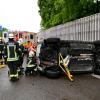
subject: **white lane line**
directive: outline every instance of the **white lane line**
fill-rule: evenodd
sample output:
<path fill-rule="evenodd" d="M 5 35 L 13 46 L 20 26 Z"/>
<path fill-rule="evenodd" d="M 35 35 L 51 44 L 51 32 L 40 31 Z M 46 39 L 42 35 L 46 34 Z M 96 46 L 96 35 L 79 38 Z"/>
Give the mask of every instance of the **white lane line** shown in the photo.
<path fill-rule="evenodd" d="M 100 79 L 100 75 L 98 75 L 92 74 L 92 76 L 98 79 Z"/>

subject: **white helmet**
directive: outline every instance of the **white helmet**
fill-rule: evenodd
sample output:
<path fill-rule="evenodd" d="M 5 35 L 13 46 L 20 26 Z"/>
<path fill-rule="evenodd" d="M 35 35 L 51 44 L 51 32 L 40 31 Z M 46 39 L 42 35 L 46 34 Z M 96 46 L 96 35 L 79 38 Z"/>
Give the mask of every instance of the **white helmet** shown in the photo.
<path fill-rule="evenodd" d="M 8 36 L 8 38 L 13 39 L 14 37 L 14 36 L 11 32 Z"/>

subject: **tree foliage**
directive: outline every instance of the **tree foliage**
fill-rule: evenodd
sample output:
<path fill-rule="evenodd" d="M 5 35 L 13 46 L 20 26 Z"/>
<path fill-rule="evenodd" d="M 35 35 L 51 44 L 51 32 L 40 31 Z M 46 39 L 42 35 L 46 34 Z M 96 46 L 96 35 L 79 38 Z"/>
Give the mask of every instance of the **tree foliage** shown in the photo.
<path fill-rule="evenodd" d="M 65 23 L 66 22 L 70 21 L 86 16 L 93 14 L 95 14 L 97 11 L 97 4 L 93 2 L 95 1 L 94 0 L 38 0 L 39 12 L 42 19 L 41 22 L 41 26 L 43 29 L 47 29 L 54 26 Z M 98 10 L 100 7 L 98 2 L 98 8 L 99 6 Z"/>
<path fill-rule="evenodd" d="M 7 28 L 3 27 L 0 31 L 0 38 L 2 36 L 3 32 L 7 32 L 9 30 Z"/>

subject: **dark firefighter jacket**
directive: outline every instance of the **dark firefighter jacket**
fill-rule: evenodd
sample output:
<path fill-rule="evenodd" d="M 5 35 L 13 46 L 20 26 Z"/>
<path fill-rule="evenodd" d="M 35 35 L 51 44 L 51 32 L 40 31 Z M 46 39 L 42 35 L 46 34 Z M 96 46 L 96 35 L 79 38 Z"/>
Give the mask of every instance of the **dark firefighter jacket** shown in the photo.
<path fill-rule="evenodd" d="M 19 50 L 19 44 L 18 43 L 13 41 L 9 41 L 9 42 L 5 44 L 4 52 L 7 62 L 12 61 L 17 61 L 18 60 Z"/>

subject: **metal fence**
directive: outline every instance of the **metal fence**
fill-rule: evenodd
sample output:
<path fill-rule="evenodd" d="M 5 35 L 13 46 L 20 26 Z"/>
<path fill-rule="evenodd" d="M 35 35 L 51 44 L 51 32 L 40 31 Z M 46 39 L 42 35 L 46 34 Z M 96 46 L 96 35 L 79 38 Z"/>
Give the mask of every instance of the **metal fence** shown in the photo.
<path fill-rule="evenodd" d="M 59 25 L 57 26 L 44 31 L 39 32 L 38 36 L 40 40 L 41 40 L 52 37 L 57 37 L 61 39 L 62 40 L 78 40 L 87 41 L 91 41 L 100 40 L 100 13 L 86 17 L 82 18 L 69 22 L 68 22 L 64 24 Z"/>

